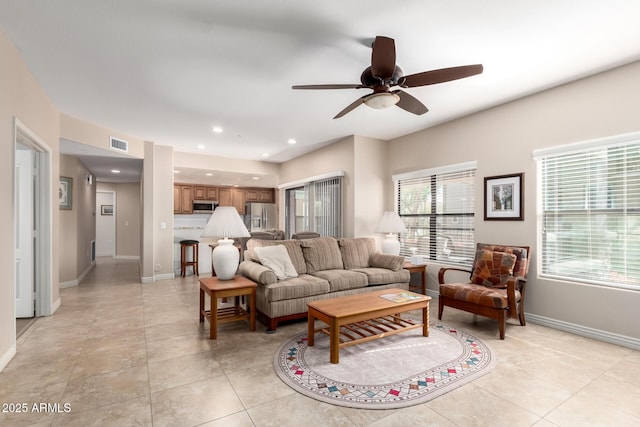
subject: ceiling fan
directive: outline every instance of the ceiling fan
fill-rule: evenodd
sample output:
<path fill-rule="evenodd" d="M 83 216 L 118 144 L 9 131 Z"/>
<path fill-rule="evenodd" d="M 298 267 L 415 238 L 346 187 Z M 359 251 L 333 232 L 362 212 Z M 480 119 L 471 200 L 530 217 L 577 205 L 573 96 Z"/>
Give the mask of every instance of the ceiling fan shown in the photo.
<path fill-rule="evenodd" d="M 330 84 L 308 85 L 294 85 L 291 89 L 354 89 L 369 88 L 374 92 L 360 97 L 337 114 L 334 119 L 342 117 L 363 103 L 374 109 L 383 109 L 395 105 L 407 111 L 417 115 L 422 115 L 428 111 L 427 107 L 417 99 L 408 93 L 400 89 L 390 90 L 395 86 L 407 88 L 436 84 L 468 77 L 482 73 L 484 67 L 480 64 L 470 65 L 439 69 L 404 76 L 401 68 L 396 63 L 395 43 L 394 39 L 378 35 L 373 42 L 372 49 L 371 65 L 363 71 L 360 78 L 362 84 Z"/>

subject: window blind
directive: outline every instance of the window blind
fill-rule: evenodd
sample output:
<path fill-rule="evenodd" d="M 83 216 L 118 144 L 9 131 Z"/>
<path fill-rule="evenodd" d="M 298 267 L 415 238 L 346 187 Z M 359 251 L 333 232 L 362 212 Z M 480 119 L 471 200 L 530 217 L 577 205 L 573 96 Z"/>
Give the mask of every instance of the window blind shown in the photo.
<path fill-rule="evenodd" d="M 399 236 L 401 244 L 401 255 L 408 257 L 414 254 L 422 255 L 427 259 L 468 266 L 472 264 L 475 255 L 474 222 L 474 197 L 475 163 L 469 163 L 453 167 L 447 167 L 409 173 L 395 176 L 396 180 L 397 210 L 408 231 Z"/>
<path fill-rule="evenodd" d="M 604 140 L 598 145 L 589 143 L 583 147 L 568 146 L 566 152 L 557 149 L 550 153 L 538 156 L 539 171 L 542 202 L 541 223 L 542 246 L 541 257 L 541 275 L 556 278 L 625 288 L 640 289 L 640 137 L 635 140 L 608 144 Z"/>

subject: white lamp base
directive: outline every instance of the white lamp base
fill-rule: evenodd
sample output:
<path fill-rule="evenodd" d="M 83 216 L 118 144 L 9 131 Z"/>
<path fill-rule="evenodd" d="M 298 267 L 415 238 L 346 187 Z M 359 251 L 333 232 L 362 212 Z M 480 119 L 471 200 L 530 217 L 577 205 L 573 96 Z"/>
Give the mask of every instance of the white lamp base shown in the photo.
<path fill-rule="evenodd" d="M 382 253 L 394 255 L 400 255 L 400 243 L 395 234 L 393 233 L 388 233 L 382 243 Z"/>
<path fill-rule="evenodd" d="M 212 262 L 216 275 L 219 280 L 230 280 L 236 275 L 239 263 L 239 250 L 233 245 L 234 241 L 231 239 L 224 239 L 218 240 L 218 246 L 215 247 L 212 253 Z"/>

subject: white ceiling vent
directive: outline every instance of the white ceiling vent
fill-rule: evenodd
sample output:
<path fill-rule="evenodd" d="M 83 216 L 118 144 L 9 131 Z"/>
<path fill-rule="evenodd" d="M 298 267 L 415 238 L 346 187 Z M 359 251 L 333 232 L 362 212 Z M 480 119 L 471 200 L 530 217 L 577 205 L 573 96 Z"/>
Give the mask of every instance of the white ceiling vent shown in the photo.
<path fill-rule="evenodd" d="M 110 137 L 110 148 L 114 150 L 124 152 L 128 152 L 128 142 L 114 137 Z"/>

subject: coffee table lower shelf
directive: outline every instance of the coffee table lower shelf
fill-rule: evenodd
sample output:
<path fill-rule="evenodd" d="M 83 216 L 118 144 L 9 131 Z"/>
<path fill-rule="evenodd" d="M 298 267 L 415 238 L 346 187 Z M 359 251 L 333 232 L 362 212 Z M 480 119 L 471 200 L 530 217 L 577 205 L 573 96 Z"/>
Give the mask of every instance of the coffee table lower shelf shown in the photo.
<path fill-rule="evenodd" d="M 401 333 L 410 330 L 423 327 L 423 323 L 417 323 L 410 319 L 403 318 L 397 315 L 389 315 L 368 320 L 342 325 L 339 331 L 339 347 L 342 348 Z M 314 332 L 321 332 L 329 336 L 331 336 L 329 327 L 321 327 Z"/>

